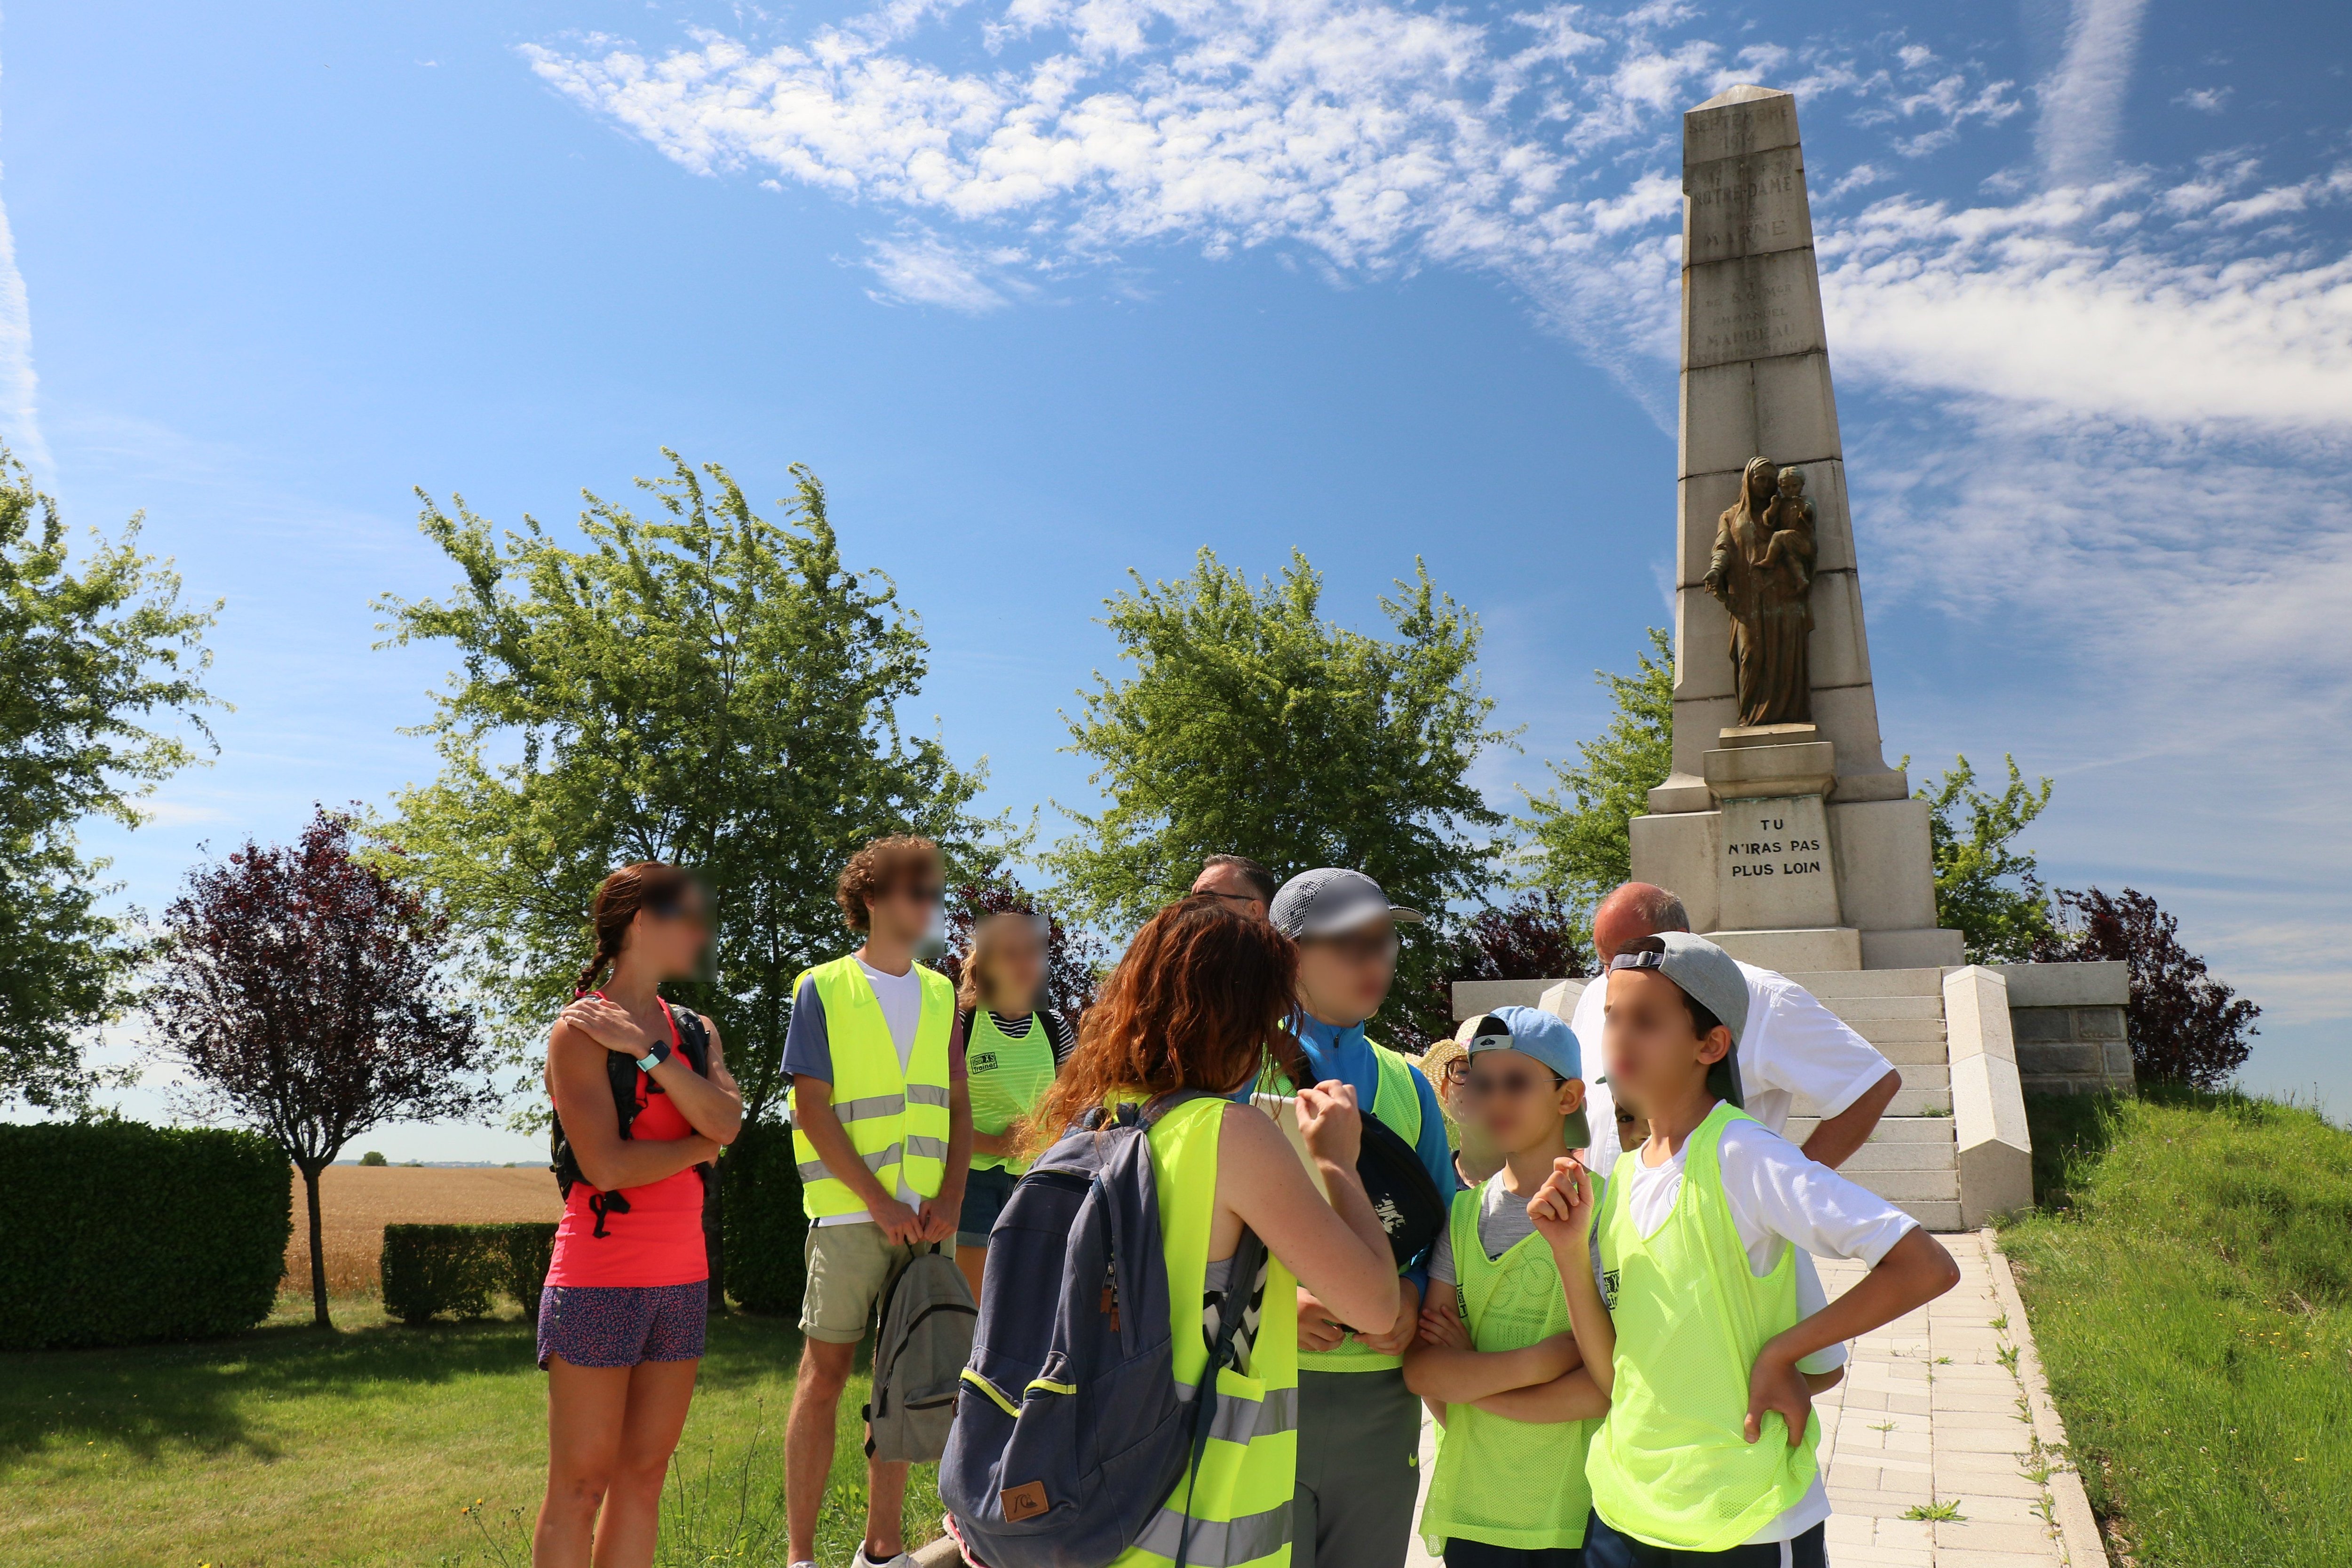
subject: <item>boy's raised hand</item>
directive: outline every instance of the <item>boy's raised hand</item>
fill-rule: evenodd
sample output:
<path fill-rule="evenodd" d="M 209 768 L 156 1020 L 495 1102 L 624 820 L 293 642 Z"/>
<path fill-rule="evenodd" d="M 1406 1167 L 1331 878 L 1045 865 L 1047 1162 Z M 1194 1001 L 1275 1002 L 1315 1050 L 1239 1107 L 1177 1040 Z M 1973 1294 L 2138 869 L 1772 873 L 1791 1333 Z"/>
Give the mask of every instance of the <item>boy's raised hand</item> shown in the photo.
<path fill-rule="evenodd" d="M 1555 1246 L 1582 1242 L 1590 1230 L 1594 1206 L 1591 1174 L 1574 1154 L 1555 1159 L 1553 1170 L 1528 1204 L 1527 1212 L 1539 1232 Z"/>
<path fill-rule="evenodd" d="M 1744 1439 L 1752 1445 L 1760 1439 L 1762 1415 L 1775 1410 L 1784 1416 L 1790 1448 L 1801 1445 L 1811 1410 L 1811 1391 L 1794 1360 L 1779 1353 L 1769 1344 L 1758 1357 L 1751 1373 L 1749 1401 L 1744 1426 Z"/>

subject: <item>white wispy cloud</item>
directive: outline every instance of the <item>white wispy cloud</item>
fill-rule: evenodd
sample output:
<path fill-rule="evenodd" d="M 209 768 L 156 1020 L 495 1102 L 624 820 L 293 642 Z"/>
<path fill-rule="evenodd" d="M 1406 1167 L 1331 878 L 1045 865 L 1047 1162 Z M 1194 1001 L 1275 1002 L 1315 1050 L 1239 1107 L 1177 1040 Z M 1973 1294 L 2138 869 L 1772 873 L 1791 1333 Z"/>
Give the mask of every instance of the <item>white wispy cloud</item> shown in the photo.
<path fill-rule="evenodd" d="M 824 191 L 889 216 L 864 258 L 879 298 L 973 312 L 1006 309 L 1044 286 L 1164 245 L 1215 256 L 1257 247 L 1357 279 L 1451 266 L 1495 276 L 1669 426 L 1676 317 L 1680 111 L 1732 81 L 1763 79 L 1797 90 L 1809 128 L 1842 121 L 1866 156 L 1839 172 L 1814 163 L 1815 225 L 1874 616 L 1914 604 L 2049 651 L 2043 701 L 1999 703 L 2001 731 L 2076 757 L 2088 790 L 2114 803 L 2077 834 L 2138 833 L 2115 854 L 2195 887 L 2252 874 L 2352 879 L 2352 847 L 2314 831 L 2352 753 L 2352 646 L 2339 626 L 2352 590 L 2352 256 L 2306 225 L 2352 195 L 2352 166 L 2272 174 L 2261 149 L 2224 148 L 2182 170 L 2117 164 L 2114 154 L 2145 0 L 2074 0 L 2063 61 L 2034 89 L 1914 37 L 1739 46 L 1675 0 L 1613 12 L 1561 4 L 1486 19 L 1364 0 L 971 0 L 958 7 L 909 1 L 778 46 L 704 34 L 663 52 L 603 40 L 524 51 L 549 86 L 699 174 L 743 172 Z M 2036 98 L 2034 180 L 1996 178 L 1976 203 L 1922 193 L 1918 174 L 1958 140 L 2017 119 Z M 2297 983 L 2298 1006 L 2352 1013 L 2352 979 L 2340 970 Z M 2212 831 L 2152 838 L 2166 811 L 2198 816 Z M 2217 919 L 2251 933 L 2263 922 L 2216 894 Z M 2352 901 L 2325 918 L 2352 941 Z"/>
<path fill-rule="evenodd" d="M 37 384 L 34 368 L 29 309 L 25 283 L 16 261 L 13 234 L 4 203 L 0 205 L 0 439 L 37 472 L 46 473 L 52 466 L 37 417 Z"/>
<path fill-rule="evenodd" d="M 2073 0 L 2062 64 L 2042 90 L 2042 109 L 2037 131 L 2037 147 L 2044 171 L 2053 184 L 2082 184 L 2105 177 L 2112 166 L 2126 91 L 2137 47 L 2147 0 Z"/>
<path fill-rule="evenodd" d="M 1025 251 L 1012 246 L 974 247 L 958 243 L 925 227 L 914 226 L 890 237 L 867 238 L 863 264 L 877 281 L 868 295 L 880 302 L 935 306 L 967 314 L 984 314 L 1038 293 L 1037 284 L 1023 273 L 1035 269 Z"/>

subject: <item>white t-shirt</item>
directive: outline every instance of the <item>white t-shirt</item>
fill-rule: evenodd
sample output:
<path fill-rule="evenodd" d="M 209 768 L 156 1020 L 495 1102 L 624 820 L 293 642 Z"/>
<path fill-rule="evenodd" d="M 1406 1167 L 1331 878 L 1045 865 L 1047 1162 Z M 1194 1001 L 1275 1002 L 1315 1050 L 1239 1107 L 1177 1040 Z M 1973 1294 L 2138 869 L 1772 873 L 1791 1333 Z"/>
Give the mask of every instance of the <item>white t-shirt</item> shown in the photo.
<path fill-rule="evenodd" d="M 1797 1247 L 1797 1309 L 1801 1319 L 1822 1309 L 1827 1300 L 1808 1255 L 1859 1260 L 1874 1268 L 1916 1221 L 1885 1200 L 1803 1155 L 1800 1149 L 1755 1121 L 1735 1121 L 1724 1129 L 1718 1147 L 1718 1164 L 1727 1206 L 1755 1275 L 1769 1274 L 1784 1242 Z M 1636 1152 L 1626 1195 L 1629 1215 L 1641 1236 L 1653 1236 L 1664 1225 L 1682 1189 L 1688 1143 L 1658 1167 L 1645 1166 Z M 1830 1516 L 1831 1505 L 1818 1471 L 1802 1499 L 1757 1534 L 1750 1542 L 1790 1541 Z M 1840 1344 L 1800 1361 L 1800 1370 L 1816 1373 L 1832 1370 L 1847 1359 Z"/>
<path fill-rule="evenodd" d="M 893 975 L 871 967 L 861 956 L 857 960 L 860 970 L 874 991 L 898 1056 L 903 1077 L 909 1069 L 921 1009 L 921 980 L 912 964 L 903 975 Z M 814 1222 L 819 1227 L 872 1222 L 871 1215 L 861 1209 L 848 1213 L 821 1217 Z M 919 1208 L 922 1200 L 907 1182 L 902 1163 L 898 1178 L 896 1197 L 911 1208 Z"/>

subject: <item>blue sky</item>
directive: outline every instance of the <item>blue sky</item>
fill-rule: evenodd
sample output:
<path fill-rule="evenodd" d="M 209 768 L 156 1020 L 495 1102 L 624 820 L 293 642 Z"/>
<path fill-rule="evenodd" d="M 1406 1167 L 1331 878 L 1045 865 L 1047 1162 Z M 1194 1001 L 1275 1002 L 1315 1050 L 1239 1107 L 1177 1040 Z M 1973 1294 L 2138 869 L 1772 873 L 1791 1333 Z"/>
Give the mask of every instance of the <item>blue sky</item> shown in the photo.
<path fill-rule="evenodd" d="M 13 268 L 0 267 L 0 429 L 79 524 L 114 530 L 134 510 L 200 599 L 218 598 L 219 761 L 165 787 L 138 833 L 93 833 L 140 904 L 161 904 L 204 843 L 292 833 L 314 800 L 376 802 L 432 769 L 415 724 L 446 657 L 377 649 L 373 597 L 440 594 L 455 576 L 415 531 L 416 485 L 501 521 L 570 517 L 582 487 L 614 495 L 671 447 L 781 496 L 794 460 L 824 477 L 850 562 L 890 570 L 934 645 L 933 677 L 915 710 L 1016 810 L 1091 797 L 1056 714 L 1113 653 L 1095 616 L 1129 571 L 1175 575 L 1202 544 L 1256 572 L 1302 548 L 1327 574 L 1330 613 L 1360 624 L 1416 555 L 1486 623 L 1486 683 L 1524 745 L 1481 764 L 1498 800 L 1600 726 L 1593 667 L 1622 668 L 1668 611 L 1678 112 L 1735 80 L 1799 91 L 1885 731 L 1922 778 L 1959 750 L 2059 781 L 2032 843 L 2055 882 L 2140 886 L 2181 915 L 2188 942 L 2269 1011 L 2247 1081 L 2352 1106 L 2352 841 L 2343 830 L 2352 593 L 2352 20 L 2340 6 L 2216 7 L 2130 0 L 1892 5 L 1463 5 L 1354 0 L 1004 0 L 803 7 L 663 4 L 167 6 L 83 1 L 10 6 L 0 37 L 0 161 Z M 373 1141 L 396 1156 L 530 1158 L 530 1145 L 486 1130 L 405 1129 Z"/>

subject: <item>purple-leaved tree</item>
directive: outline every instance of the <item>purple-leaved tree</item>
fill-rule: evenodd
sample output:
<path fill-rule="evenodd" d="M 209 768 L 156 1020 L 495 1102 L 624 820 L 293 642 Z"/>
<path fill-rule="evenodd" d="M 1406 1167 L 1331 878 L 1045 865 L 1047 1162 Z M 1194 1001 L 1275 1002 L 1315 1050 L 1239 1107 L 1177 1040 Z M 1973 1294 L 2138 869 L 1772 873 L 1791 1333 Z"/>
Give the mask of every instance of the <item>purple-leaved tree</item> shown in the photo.
<path fill-rule="evenodd" d="M 274 1139 L 306 1182 L 315 1322 L 329 1328 L 319 1175 L 356 1135 L 386 1121 L 460 1118 L 490 1110 L 498 1098 L 482 1079 L 489 1054 L 471 1015 L 458 1006 L 446 977 L 446 923 L 417 896 L 353 854 L 352 818 L 320 808 L 295 846 L 245 844 L 221 862 L 197 866 L 165 912 L 154 981 L 144 998 L 158 1052 L 188 1070 L 205 1104 Z"/>

